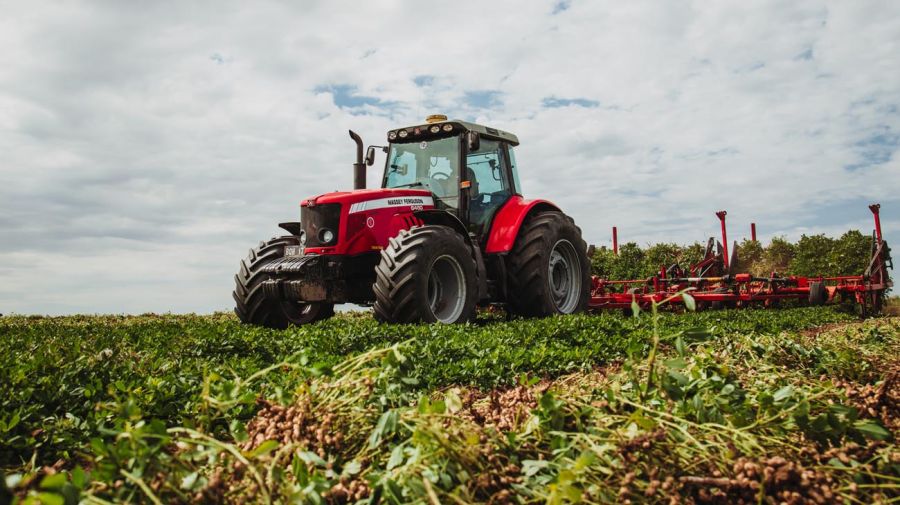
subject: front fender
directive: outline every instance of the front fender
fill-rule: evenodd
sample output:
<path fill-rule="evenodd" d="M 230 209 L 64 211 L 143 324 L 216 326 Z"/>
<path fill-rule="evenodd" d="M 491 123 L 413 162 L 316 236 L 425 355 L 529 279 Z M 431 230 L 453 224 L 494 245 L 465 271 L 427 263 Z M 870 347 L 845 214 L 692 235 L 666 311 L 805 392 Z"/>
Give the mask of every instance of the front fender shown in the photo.
<path fill-rule="evenodd" d="M 413 215 L 422 221 L 426 224 L 447 226 L 460 233 L 468 242 L 469 238 L 468 232 L 463 222 L 455 215 L 447 211 L 434 209 L 427 209 L 429 210 L 414 211 Z"/>
<path fill-rule="evenodd" d="M 488 254 L 509 252 L 513 247 L 520 228 L 526 217 L 532 214 L 547 211 L 560 211 L 559 207 L 546 200 L 525 200 L 522 196 L 513 195 L 496 214 L 493 220 L 485 251 Z"/>

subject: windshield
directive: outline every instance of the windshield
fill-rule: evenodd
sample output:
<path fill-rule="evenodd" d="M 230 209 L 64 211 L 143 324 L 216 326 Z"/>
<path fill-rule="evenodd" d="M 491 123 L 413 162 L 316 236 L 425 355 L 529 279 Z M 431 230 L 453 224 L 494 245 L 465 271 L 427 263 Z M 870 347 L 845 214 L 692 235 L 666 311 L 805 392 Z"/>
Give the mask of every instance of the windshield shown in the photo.
<path fill-rule="evenodd" d="M 383 184 L 384 188 L 399 188 L 406 187 L 427 189 L 433 193 L 440 208 L 458 208 L 459 167 L 459 137 L 451 137 L 413 143 L 391 144 Z"/>

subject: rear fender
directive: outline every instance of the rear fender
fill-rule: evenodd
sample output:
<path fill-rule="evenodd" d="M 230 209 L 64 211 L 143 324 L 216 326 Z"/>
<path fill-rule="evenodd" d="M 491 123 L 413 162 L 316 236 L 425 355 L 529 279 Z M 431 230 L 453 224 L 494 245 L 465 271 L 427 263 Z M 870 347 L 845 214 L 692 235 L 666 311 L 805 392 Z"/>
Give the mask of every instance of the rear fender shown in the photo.
<path fill-rule="evenodd" d="M 514 246 L 520 227 L 528 216 L 547 211 L 560 211 L 559 207 L 546 200 L 526 200 L 519 195 L 515 195 L 507 201 L 494 217 L 485 250 L 486 254 L 504 253 L 509 252 Z"/>
<path fill-rule="evenodd" d="M 460 234 L 469 245 L 473 251 L 473 255 L 476 261 L 476 267 L 478 291 L 478 300 L 481 301 L 486 299 L 488 295 L 486 273 L 486 269 L 481 251 L 477 244 L 473 241 L 463 222 L 455 215 L 449 212 L 441 210 L 432 209 L 413 212 L 414 216 L 426 224 L 431 225 L 437 225 L 450 227 Z"/>

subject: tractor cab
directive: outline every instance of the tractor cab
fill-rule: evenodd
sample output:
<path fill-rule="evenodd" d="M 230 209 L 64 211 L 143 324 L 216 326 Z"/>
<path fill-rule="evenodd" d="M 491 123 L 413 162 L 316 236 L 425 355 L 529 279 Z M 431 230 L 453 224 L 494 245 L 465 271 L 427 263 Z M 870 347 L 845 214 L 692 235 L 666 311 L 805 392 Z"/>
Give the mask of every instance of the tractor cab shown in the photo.
<path fill-rule="evenodd" d="M 519 143 L 516 136 L 505 131 L 457 120 L 448 121 L 446 116 L 436 115 L 428 117 L 427 124 L 402 128 L 388 132 L 389 144 L 382 185 L 385 189 L 408 188 L 426 189 L 432 193 L 436 208 L 453 213 L 479 238 L 485 237 L 495 213 L 514 195 L 522 193 L 516 169 L 513 148 Z M 374 152 L 370 151 L 366 161 L 373 160 Z"/>

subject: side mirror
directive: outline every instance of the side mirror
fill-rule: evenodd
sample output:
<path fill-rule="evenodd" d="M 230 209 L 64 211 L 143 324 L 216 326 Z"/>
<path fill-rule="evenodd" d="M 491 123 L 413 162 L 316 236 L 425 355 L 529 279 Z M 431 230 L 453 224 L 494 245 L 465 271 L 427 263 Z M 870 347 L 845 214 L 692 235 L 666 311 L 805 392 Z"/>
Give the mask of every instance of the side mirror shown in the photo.
<path fill-rule="evenodd" d="M 478 133 L 473 131 L 469 131 L 466 136 L 468 147 L 469 152 L 477 151 L 480 146 L 480 137 Z"/>
<path fill-rule="evenodd" d="M 366 156 L 365 159 L 365 163 L 367 166 L 371 166 L 374 164 L 375 158 L 375 146 L 369 146 L 367 150 Z"/>

